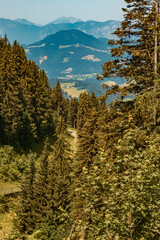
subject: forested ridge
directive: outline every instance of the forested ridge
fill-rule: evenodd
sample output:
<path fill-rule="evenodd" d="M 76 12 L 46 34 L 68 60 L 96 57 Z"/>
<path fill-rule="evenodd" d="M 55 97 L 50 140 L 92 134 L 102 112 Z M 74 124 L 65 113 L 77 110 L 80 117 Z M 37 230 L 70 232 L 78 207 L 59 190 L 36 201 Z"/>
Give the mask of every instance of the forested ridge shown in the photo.
<path fill-rule="evenodd" d="M 118 36 L 118 40 L 110 41 L 113 59 L 105 63 L 102 67 L 103 72 L 99 79 L 107 77 L 125 77 L 127 83 L 122 86 L 116 85 L 111 87 L 107 86 L 105 96 L 98 97 L 94 94 L 82 93 L 78 99 L 65 99 L 58 81 L 56 88 L 50 89 L 45 72 L 39 69 L 34 62 L 27 60 L 24 50 L 16 41 L 11 46 L 6 37 L 0 39 L 0 139 L 1 143 L 0 150 L 0 178 L 4 181 L 18 182 L 21 186 L 19 194 L 8 199 L 6 195 L 1 197 L 1 212 L 13 212 L 13 230 L 3 239 L 12 240 L 17 239 L 62 240 L 160 240 L 160 119 L 160 97 L 159 32 L 160 20 L 158 0 L 151 1 L 147 0 L 125 0 L 127 6 L 124 10 L 124 19 L 120 27 L 113 33 Z M 72 145 L 70 133 L 73 127 L 77 134 L 74 149 Z M 107 105 L 106 100 L 110 95 L 114 95 L 114 101 Z"/>

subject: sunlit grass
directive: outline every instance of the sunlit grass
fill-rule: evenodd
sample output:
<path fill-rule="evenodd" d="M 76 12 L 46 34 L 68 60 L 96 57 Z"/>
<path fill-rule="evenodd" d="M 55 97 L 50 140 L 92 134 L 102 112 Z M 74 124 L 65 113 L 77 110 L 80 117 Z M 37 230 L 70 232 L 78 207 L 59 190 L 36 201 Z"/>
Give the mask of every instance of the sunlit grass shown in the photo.
<path fill-rule="evenodd" d="M 11 232 L 13 227 L 13 221 L 12 223 L 14 213 L 10 213 L 12 212 L 8 213 L 1 213 L 0 216 L 0 240 L 2 240 L 6 238 Z"/>
<path fill-rule="evenodd" d="M 81 93 L 86 92 L 86 89 L 79 90 L 79 89 L 75 87 L 70 87 L 72 88 L 67 88 L 63 89 L 65 93 L 66 91 L 70 97 L 71 95 L 74 99 L 74 97 L 77 98 L 79 97 Z"/>

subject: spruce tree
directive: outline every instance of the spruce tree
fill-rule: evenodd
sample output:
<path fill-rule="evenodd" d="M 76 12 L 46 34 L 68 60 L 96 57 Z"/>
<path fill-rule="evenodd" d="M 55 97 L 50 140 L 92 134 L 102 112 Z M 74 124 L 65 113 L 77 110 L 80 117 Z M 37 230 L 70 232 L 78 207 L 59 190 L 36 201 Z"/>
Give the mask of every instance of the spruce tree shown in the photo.
<path fill-rule="evenodd" d="M 35 230 L 36 224 L 35 219 L 36 221 L 35 214 L 35 198 L 34 193 L 35 175 L 36 171 L 35 166 L 35 162 L 36 158 L 35 154 L 30 154 L 29 157 L 28 163 L 28 167 L 25 173 L 24 178 L 22 182 L 21 188 L 22 190 L 20 196 L 20 200 L 16 206 L 16 217 L 14 221 L 14 228 L 15 236 L 17 233 L 17 238 L 26 236 L 27 234 L 31 234 Z"/>
<path fill-rule="evenodd" d="M 52 92 L 48 82 L 48 79 L 46 73 L 42 70 L 40 70 L 39 75 L 39 87 L 38 92 L 39 96 L 38 100 L 37 109 L 39 117 L 39 121 L 38 125 L 39 133 L 38 132 L 39 138 L 40 138 L 44 139 L 48 134 L 52 134 L 54 133 L 53 114 L 52 104 L 52 100 L 51 96 Z"/>
<path fill-rule="evenodd" d="M 20 97 L 21 93 L 21 84 L 20 80 L 19 73 L 16 68 L 16 65 L 18 66 L 18 63 L 16 64 L 17 60 L 16 58 L 17 54 L 15 51 L 16 51 L 16 44 L 14 44 L 11 49 L 10 45 L 7 45 L 4 52 L 0 67 L 1 68 L 0 75 L 0 80 L 2 89 L 1 92 L 2 96 L 1 111 L 1 115 L 3 119 L 5 132 L 6 139 L 8 142 L 11 141 L 17 141 L 18 136 L 17 136 L 20 129 L 21 129 L 22 123 L 22 118 L 23 106 L 22 101 Z"/>
<path fill-rule="evenodd" d="M 139 93 L 144 90 L 150 89 L 154 86 L 155 74 L 159 74 L 158 61 L 158 36 L 159 20 L 158 16 L 157 5 L 158 1 L 142 0 L 125 0 L 127 7 L 123 9 L 124 13 L 124 19 L 121 24 L 121 27 L 117 29 L 114 33 L 118 38 L 118 40 L 113 40 L 109 41 L 112 47 L 111 52 L 114 59 L 107 62 L 103 65 L 103 77 L 124 77 L 127 81 L 128 85 L 119 91 L 124 91 L 126 95 L 130 92 L 133 93 Z"/>
<path fill-rule="evenodd" d="M 37 172 L 36 179 L 34 187 L 34 203 L 35 207 L 34 209 L 36 218 L 35 223 L 36 221 L 36 226 L 39 228 L 45 217 L 46 217 L 50 210 L 49 207 L 49 189 L 48 191 L 49 183 L 49 158 L 48 143 L 48 139 L 46 139 L 43 151 L 39 159 L 39 166 Z"/>
<path fill-rule="evenodd" d="M 62 116 L 60 116 L 58 124 L 56 130 L 56 134 L 58 138 L 54 145 L 53 150 L 54 150 L 50 158 L 50 166 L 49 177 L 48 181 L 49 181 L 48 187 L 49 191 L 49 201 L 50 211 L 46 217 L 40 231 L 37 235 L 37 239 L 47 239 L 46 236 L 51 239 L 56 240 L 66 238 L 69 234 L 69 230 L 71 225 L 70 208 L 70 204 L 71 200 L 69 196 L 71 181 L 71 159 L 70 146 L 67 139 L 68 138 L 68 134 L 67 130 L 66 125 Z"/>
<path fill-rule="evenodd" d="M 58 114 L 61 115 L 62 115 L 63 105 L 63 96 L 61 88 L 60 83 L 61 82 L 57 81 L 57 85 L 56 86 L 53 90 L 52 96 L 53 104 L 53 108 L 58 111 Z"/>
<path fill-rule="evenodd" d="M 89 94 L 88 94 L 85 92 L 81 94 L 80 97 L 78 108 L 77 117 L 77 132 L 79 136 L 79 133 L 81 130 L 83 126 L 85 121 L 85 117 L 87 113 L 91 110 L 90 105 L 90 103 Z"/>
<path fill-rule="evenodd" d="M 97 121 L 98 113 L 96 109 L 97 108 L 93 108 L 90 113 L 89 112 L 86 116 L 85 122 L 79 134 L 79 142 L 78 153 L 80 160 L 81 158 L 83 162 L 82 167 L 86 166 L 89 167 L 92 161 L 92 158 L 97 154 L 98 150 L 98 130 Z"/>
<path fill-rule="evenodd" d="M 77 120 L 78 104 L 78 100 L 76 98 L 72 98 L 74 99 L 71 99 L 69 103 L 68 118 L 68 122 L 71 126 L 72 127 L 75 129 L 77 128 Z"/>

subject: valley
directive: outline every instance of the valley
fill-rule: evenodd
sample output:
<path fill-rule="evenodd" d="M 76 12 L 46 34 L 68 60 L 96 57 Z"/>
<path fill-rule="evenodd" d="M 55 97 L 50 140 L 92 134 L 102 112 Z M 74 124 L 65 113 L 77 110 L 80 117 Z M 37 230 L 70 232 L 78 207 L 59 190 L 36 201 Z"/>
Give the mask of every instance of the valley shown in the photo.
<path fill-rule="evenodd" d="M 11 43 L 16 39 L 19 43 L 23 45 L 28 59 L 35 61 L 38 66 L 45 71 L 48 77 L 50 86 L 54 88 L 58 80 L 60 81 L 64 95 L 67 97 L 79 97 L 79 95 L 85 91 L 90 93 L 95 92 L 97 96 L 104 94 L 105 90 L 102 86 L 103 82 L 97 81 L 97 75 L 101 74 L 102 70 L 102 66 L 105 62 L 107 60 L 111 59 L 110 48 L 108 44 L 109 39 L 114 38 L 113 33 L 118 26 L 120 26 L 120 21 L 110 20 L 105 22 L 87 21 L 85 22 L 80 19 L 69 17 L 62 17 L 42 26 L 37 25 L 25 19 L 20 19 L 12 20 L 0 18 L 0 33 L 3 37 L 5 33 Z M 124 83 L 124 79 L 116 78 L 114 79 L 109 79 L 118 84 Z"/>
<path fill-rule="evenodd" d="M 160 23 L 159 0 L 122 0 L 124 4 L 120 4 L 120 0 L 98 2 L 91 0 L 91 4 L 84 0 L 77 2 L 73 10 L 75 1 L 41 1 L 17 1 L 4 0 L 0 10 L 3 16 L 13 13 L 15 20 L 0 18 L 0 86 L 0 240 L 132 240 L 160 240 L 160 98 L 160 90 L 159 79 L 160 71 L 159 44 Z M 79 18 L 90 19 L 91 15 L 95 19 L 109 19 L 109 13 L 120 20 L 118 13 L 120 7 L 123 11 L 123 19 L 119 27 L 120 21 L 110 20 L 105 22 L 89 21 L 84 21 Z M 76 17 L 61 17 L 52 21 L 54 16 L 59 16 L 63 11 L 69 15 L 70 10 Z M 50 22 L 44 26 L 33 23 L 32 20 L 38 23 L 38 18 L 41 23 Z M 116 37 L 112 38 L 112 34 L 115 30 Z M 10 10 L 8 6 L 7 1 L 10 1 Z M 6 15 L 4 7 L 6 3 Z"/>

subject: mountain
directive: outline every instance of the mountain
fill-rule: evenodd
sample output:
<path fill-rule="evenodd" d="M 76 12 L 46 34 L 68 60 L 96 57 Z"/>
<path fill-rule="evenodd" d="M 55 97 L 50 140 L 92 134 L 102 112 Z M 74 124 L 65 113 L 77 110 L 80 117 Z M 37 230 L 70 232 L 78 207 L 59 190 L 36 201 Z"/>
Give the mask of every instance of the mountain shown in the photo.
<path fill-rule="evenodd" d="M 0 18 L 0 35 L 3 36 L 5 35 L 3 34 L 7 34 L 9 41 L 12 42 L 16 40 L 22 44 L 30 44 L 34 42 L 37 42 L 43 39 L 47 36 L 55 33 L 62 30 L 69 30 L 76 29 L 88 34 L 92 35 L 97 38 L 114 38 L 115 36 L 111 34 L 120 26 L 120 21 L 111 20 L 104 22 L 89 21 L 85 22 L 66 23 L 54 24 L 50 24 L 43 26 L 32 25 L 26 24 L 11 20 L 2 18 Z"/>
<path fill-rule="evenodd" d="M 25 19 L 15 19 L 16 22 L 28 25 L 37 25 Z"/>
<path fill-rule="evenodd" d="M 45 70 L 49 78 L 49 81 L 51 86 L 55 85 L 57 78 L 62 82 L 66 84 L 65 86 L 73 86 L 79 89 L 86 89 L 90 92 L 94 91 L 94 92 L 98 93 L 102 89 L 101 84 L 102 83 L 95 79 L 98 73 L 99 75 L 102 71 L 101 65 L 105 62 L 111 58 L 108 45 L 106 44 L 108 40 L 102 41 L 92 36 L 78 30 L 64 30 L 48 36 L 42 40 L 33 44 L 27 46 L 25 49 L 28 59 L 34 60 L 38 64 L 40 68 Z M 66 89 L 67 91 L 72 89 Z"/>
<path fill-rule="evenodd" d="M 24 44 L 28 44 L 39 40 L 40 39 L 40 35 L 41 27 L 35 25 L 31 25 L 20 23 L 16 21 L 11 20 L 2 18 L 0 18 L 0 36 L 4 36 L 6 33 L 10 42 L 13 43 L 14 40 L 17 40 L 19 43 Z"/>
<path fill-rule="evenodd" d="M 78 90 L 78 94 L 85 89 L 88 91 L 98 91 L 101 87 L 100 83 L 96 79 L 96 74 L 101 72 L 101 64 L 105 62 L 110 56 L 108 52 L 110 51 L 105 44 L 98 39 L 92 36 L 82 32 L 78 30 L 63 30 L 48 36 L 41 41 L 37 42 L 26 47 L 25 49 L 28 59 L 34 60 L 38 64 L 40 68 L 45 70 L 49 78 L 50 85 L 54 86 L 58 78 L 63 86 L 67 86 L 67 89 L 62 89 L 65 91 L 74 91 L 74 92 Z M 72 94 L 68 92 L 71 96 L 77 96 Z"/>
<path fill-rule="evenodd" d="M 108 46 L 99 40 L 92 36 L 82 32 L 78 30 L 64 30 L 58 32 L 55 34 L 47 36 L 44 40 L 37 42 L 26 47 L 25 50 L 28 57 L 35 61 L 40 67 L 46 71 L 50 79 L 60 77 L 69 78 L 73 78 L 77 76 L 88 74 L 95 74 L 101 72 L 101 66 L 106 60 L 110 58 Z"/>
<path fill-rule="evenodd" d="M 81 19 L 79 19 L 72 17 L 61 17 L 49 23 L 50 24 L 57 24 L 66 23 L 70 23 L 83 22 Z"/>

